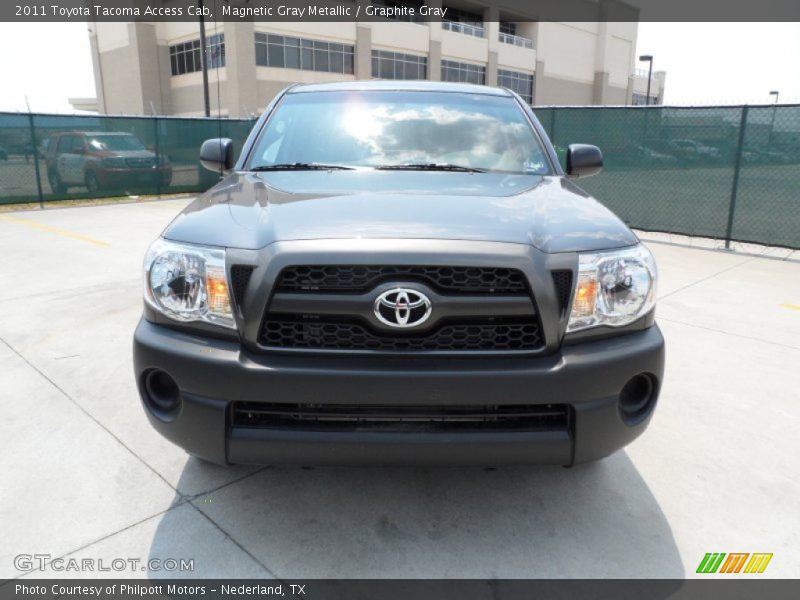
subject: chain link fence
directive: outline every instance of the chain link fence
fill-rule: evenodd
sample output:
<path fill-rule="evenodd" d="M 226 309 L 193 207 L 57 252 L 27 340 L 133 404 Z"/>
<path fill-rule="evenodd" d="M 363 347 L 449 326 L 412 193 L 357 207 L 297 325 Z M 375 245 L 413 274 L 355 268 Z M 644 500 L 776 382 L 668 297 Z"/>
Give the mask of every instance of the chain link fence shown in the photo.
<path fill-rule="evenodd" d="M 627 224 L 638 229 L 796 248 L 800 248 L 800 105 L 723 107 L 542 107 L 534 110 L 550 136 L 562 160 L 569 143 L 594 143 L 603 150 L 606 164 L 601 174 L 578 183 L 619 215 Z M 199 147 L 204 139 L 221 136 L 233 138 L 237 152 L 255 122 L 251 120 L 151 117 L 68 116 L 0 113 L 0 204 L 136 194 L 149 195 L 202 192 L 218 180 L 215 174 L 201 169 L 197 160 Z"/>
<path fill-rule="evenodd" d="M 595 144 L 603 150 L 606 165 L 598 176 L 579 181 L 579 185 L 604 203 L 629 225 L 638 229 L 794 248 L 800 248 L 800 106 L 778 106 L 702 107 L 555 107 L 534 109 L 554 144 L 562 161 L 568 145 L 575 142 Z"/>
<path fill-rule="evenodd" d="M 206 190 L 218 180 L 218 176 L 200 167 L 198 160 L 199 147 L 204 140 L 213 137 L 229 137 L 236 140 L 239 149 L 255 122 L 247 120 L 157 117 L 121 117 L 0 113 L 0 204 L 34 202 L 128 195 L 157 195 L 179 193 L 194 193 Z"/>

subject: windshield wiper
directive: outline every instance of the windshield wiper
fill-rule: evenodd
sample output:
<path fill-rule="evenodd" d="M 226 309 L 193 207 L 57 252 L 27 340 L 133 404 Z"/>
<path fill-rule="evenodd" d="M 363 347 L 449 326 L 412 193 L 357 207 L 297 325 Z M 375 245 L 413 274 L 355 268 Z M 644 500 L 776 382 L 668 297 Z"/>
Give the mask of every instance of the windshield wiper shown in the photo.
<path fill-rule="evenodd" d="M 443 163 L 412 163 L 410 164 L 384 165 L 375 167 L 378 170 L 408 170 L 431 171 L 451 171 L 477 173 L 487 173 L 487 169 L 471 167 L 453 164 Z"/>
<path fill-rule="evenodd" d="M 260 165 L 251 167 L 249 170 L 254 172 L 261 171 L 305 170 L 353 170 L 354 168 L 349 166 L 330 164 L 294 162 L 296 163 L 283 163 L 268 165 Z"/>

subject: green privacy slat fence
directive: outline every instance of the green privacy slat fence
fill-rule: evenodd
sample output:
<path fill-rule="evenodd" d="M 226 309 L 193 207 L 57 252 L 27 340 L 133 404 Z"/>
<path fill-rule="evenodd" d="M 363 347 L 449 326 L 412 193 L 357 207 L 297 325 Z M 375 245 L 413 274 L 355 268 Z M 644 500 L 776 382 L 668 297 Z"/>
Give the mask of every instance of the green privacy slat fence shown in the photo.
<path fill-rule="evenodd" d="M 542 107 L 534 110 L 556 146 L 562 160 L 568 144 L 579 142 L 599 145 L 605 154 L 605 168 L 600 175 L 580 181 L 580 185 L 608 206 L 633 228 L 800 248 L 800 106 L 776 106 L 722 107 Z M 237 152 L 253 125 L 253 120 L 141 117 L 73 116 L 0 113 L 0 204 L 133 194 L 156 195 L 204 191 L 216 181 L 216 176 L 200 168 L 196 158 L 202 140 L 220 135 L 233 138 Z M 69 152 L 70 137 L 62 134 L 80 134 L 84 155 Z M 93 181 L 87 181 L 86 163 L 99 164 Z M 114 151 L 118 147 L 139 149 L 133 155 Z M 151 165 L 149 177 L 141 174 L 145 164 Z"/>
<path fill-rule="evenodd" d="M 800 106 L 776 106 L 718 107 L 560 107 L 534 109 L 563 159 L 567 144 L 578 142 L 598 145 L 604 151 L 605 167 L 600 175 L 579 181 L 579 185 L 603 202 L 631 226 L 641 229 L 800 248 Z"/>
<path fill-rule="evenodd" d="M 121 117 L 0 113 L 0 204 L 116 196 L 133 194 L 154 195 L 205 191 L 219 178 L 199 166 L 198 155 L 200 144 L 206 139 L 219 136 L 234 138 L 239 149 L 255 121 L 244 120 L 155 117 Z M 80 148 L 76 153 L 74 144 Z"/>

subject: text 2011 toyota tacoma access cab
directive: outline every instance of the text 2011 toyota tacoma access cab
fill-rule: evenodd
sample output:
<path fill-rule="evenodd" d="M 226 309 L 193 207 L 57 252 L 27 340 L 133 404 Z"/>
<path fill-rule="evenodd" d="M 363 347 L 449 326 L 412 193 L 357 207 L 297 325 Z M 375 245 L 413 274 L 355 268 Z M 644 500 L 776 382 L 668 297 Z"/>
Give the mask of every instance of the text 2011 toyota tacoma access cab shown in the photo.
<path fill-rule="evenodd" d="M 479 86 L 417 82 L 352 82 L 291 87 L 277 97 L 258 121 L 235 163 L 230 139 L 208 140 L 201 149 L 201 163 L 228 176 L 188 206 L 149 249 L 144 262 L 145 310 L 134 339 L 135 377 L 146 412 L 156 430 L 194 455 L 216 463 L 500 465 L 514 463 L 572 464 L 601 458 L 629 443 L 646 428 L 655 406 L 663 377 L 664 341 L 654 321 L 656 269 L 652 255 L 616 216 L 570 181 L 599 171 L 603 157 L 594 146 L 571 145 L 562 172 L 553 148 L 529 106 L 510 91 Z"/>

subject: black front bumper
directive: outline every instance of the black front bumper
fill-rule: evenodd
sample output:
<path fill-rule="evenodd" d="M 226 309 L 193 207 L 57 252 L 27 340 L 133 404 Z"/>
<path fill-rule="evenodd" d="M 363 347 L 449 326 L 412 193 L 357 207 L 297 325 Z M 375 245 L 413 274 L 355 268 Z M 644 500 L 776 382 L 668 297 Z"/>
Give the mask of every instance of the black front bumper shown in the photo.
<path fill-rule="evenodd" d="M 606 339 L 563 347 L 558 353 L 546 357 L 482 358 L 284 356 L 246 353 L 237 343 L 186 334 L 142 319 L 134 336 L 134 368 L 148 419 L 162 435 L 194 455 L 219 464 L 243 463 L 320 465 L 327 464 L 395 465 L 422 464 L 453 465 L 554 464 L 567 465 L 599 459 L 628 444 L 645 430 L 652 414 L 664 370 L 664 342 L 658 327 Z M 509 431 L 375 431 L 231 426 L 232 402 L 327 404 L 475 406 L 496 405 L 568 405 L 570 412 L 569 427 L 555 430 Z M 656 384 L 648 411 L 633 424 L 626 423 L 619 409 L 619 392 L 632 376 L 647 373 Z M 180 408 L 168 415 L 162 414 L 147 401 L 142 379 L 151 368 L 164 370 L 177 382 L 181 397 Z"/>

